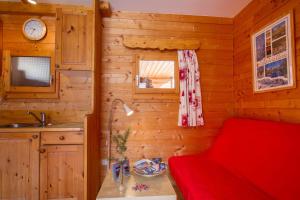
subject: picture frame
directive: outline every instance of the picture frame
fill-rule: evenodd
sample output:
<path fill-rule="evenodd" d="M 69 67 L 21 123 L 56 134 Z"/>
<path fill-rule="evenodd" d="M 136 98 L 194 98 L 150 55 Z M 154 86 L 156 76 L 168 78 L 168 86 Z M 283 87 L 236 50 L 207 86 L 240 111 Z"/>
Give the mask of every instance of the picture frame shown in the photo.
<path fill-rule="evenodd" d="M 273 91 L 287 89 L 291 89 L 296 87 L 295 64 L 294 31 L 294 18 L 293 13 L 291 10 L 289 13 L 283 16 L 257 31 L 253 34 L 251 38 L 252 56 L 253 89 L 254 93 L 260 93 L 269 91 Z"/>

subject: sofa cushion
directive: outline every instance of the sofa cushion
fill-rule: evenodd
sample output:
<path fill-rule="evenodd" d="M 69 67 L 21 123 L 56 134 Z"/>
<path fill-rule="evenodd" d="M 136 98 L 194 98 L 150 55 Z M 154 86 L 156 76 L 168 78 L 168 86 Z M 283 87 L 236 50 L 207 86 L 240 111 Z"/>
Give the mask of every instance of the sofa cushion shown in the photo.
<path fill-rule="evenodd" d="M 269 194 L 277 199 L 300 199 L 300 192 L 299 188 L 300 176 L 300 125 L 276 122 L 244 119 L 231 119 L 226 121 L 216 141 L 210 151 L 208 155 L 211 160 L 221 165 L 237 176 L 246 178 L 262 190 Z"/>
<path fill-rule="evenodd" d="M 228 171 L 219 165 L 211 161 L 206 159 L 205 156 L 197 155 L 189 156 L 171 157 L 169 160 L 170 171 L 177 184 L 181 191 L 183 195 L 185 200 L 254 200 L 268 200 L 272 198 L 257 188 L 247 181 L 236 177 Z"/>

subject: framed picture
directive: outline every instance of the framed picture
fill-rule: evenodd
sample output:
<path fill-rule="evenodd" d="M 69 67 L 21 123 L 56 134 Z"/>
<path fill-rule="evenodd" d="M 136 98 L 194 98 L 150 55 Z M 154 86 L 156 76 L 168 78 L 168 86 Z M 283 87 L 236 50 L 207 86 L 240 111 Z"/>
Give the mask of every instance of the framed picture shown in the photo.
<path fill-rule="evenodd" d="M 295 67 L 294 33 L 293 15 L 292 11 L 290 13 L 281 18 L 277 20 L 273 23 L 263 28 L 257 32 L 252 35 L 252 50 L 253 84 L 253 89 L 255 93 L 262 92 L 278 90 L 283 89 L 293 88 L 296 86 Z"/>

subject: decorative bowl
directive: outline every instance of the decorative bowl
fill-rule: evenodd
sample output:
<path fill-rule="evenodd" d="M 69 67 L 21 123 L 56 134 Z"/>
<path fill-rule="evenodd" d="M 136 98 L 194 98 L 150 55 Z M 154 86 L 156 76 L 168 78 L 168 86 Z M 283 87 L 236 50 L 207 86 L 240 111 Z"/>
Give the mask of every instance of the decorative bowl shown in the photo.
<path fill-rule="evenodd" d="M 135 174 L 145 177 L 153 177 L 158 176 L 162 174 L 166 171 L 166 164 L 162 162 L 158 162 L 155 160 L 143 159 L 134 163 L 133 170 Z"/>

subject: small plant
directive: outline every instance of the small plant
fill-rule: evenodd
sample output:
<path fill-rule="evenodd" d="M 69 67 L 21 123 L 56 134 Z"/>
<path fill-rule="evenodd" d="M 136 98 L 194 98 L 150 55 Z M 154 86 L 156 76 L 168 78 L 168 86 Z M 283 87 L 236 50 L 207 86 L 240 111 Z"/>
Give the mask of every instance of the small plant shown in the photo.
<path fill-rule="evenodd" d="M 116 150 L 119 155 L 120 155 L 120 159 L 123 160 L 125 159 L 125 155 L 124 155 L 127 150 L 127 144 L 126 146 L 128 139 L 128 138 L 130 134 L 131 130 L 129 128 L 123 133 L 125 134 L 120 134 L 120 133 L 113 135 L 112 138 L 113 142 L 116 143 Z"/>
<path fill-rule="evenodd" d="M 123 181 L 124 170 L 127 170 L 123 168 L 126 160 L 125 153 L 127 150 L 127 146 L 126 146 L 128 139 L 128 138 L 130 134 L 130 130 L 129 128 L 123 133 L 125 134 L 121 134 L 119 133 L 112 136 L 112 140 L 115 144 L 116 142 L 116 150 L 120 157 L 117 161 L 120 166 L 119 175 L 118 175 L 120 183 L 119 190 L 122 191 L 124 190 Z M 124 172 L 129 174 L 129 169 L 128 167 L 128 172 Z"/>

